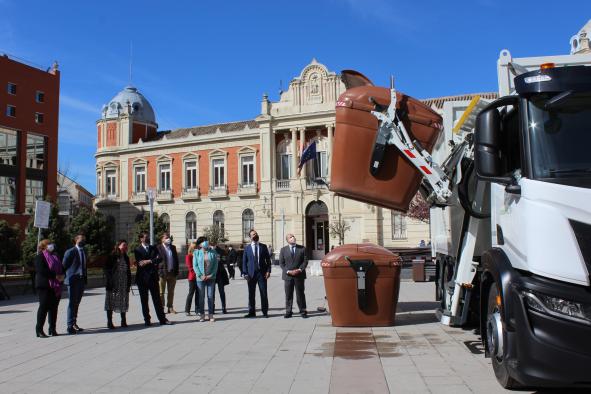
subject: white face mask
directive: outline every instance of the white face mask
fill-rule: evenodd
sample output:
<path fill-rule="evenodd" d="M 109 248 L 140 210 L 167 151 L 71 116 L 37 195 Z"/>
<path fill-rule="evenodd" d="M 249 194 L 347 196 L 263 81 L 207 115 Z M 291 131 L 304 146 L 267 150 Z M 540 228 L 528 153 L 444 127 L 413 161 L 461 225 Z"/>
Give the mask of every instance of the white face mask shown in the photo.
<path fill-rule="evenodd" d="M 47 250 L 50 252 L 53 252 L 55 248 L 55 245 L 54 244 L 50 244 L 47 246 Z"/>

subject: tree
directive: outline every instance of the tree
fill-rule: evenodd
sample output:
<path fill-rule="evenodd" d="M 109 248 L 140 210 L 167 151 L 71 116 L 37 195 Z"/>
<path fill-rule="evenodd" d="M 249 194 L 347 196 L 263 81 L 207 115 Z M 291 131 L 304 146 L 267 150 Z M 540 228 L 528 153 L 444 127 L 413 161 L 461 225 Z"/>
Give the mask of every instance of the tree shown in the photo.
<path fill-rule="evenodd" d="M 77 234 L 84 234 L 86 238 L 86 251 L 91 257 L 108 255 L 111 251 L 115 242 L 114 237 L 114 224 L 113 219 L 104 215 L 103 213 L 82 207 L 72 219 L 69 227 L 70 239 L 74 239 Z"/>
<path fill-rule="evenodd" d="M 0 262 L 6 266 L 9 264 L 13 264 L 18 262 L 20 258 L 19 237 L 20 229 L 18 225 L 10 226 L 5 220 L 0 220 Z"/>
<path fill-rule="evenodd" d="M 57 253 L 62 256 L 67 248 L 72 245 L 72 241 L 66 229 L 63 218 L 58 214 L 59 210 L 58 205 L 52 202 L 51 206 L 49 222 L 49 228 L 45 229 L 41 229 L 41 239 L 49 239 L 55 244 Z M 23 265 L 31 265 L 37 252 L 38 229 L 33 226 L 34 222 L 34 209 L 28 209 L 31 216 L 27 225 L 27 233 L 25 238 L 21 245 L 22 252 L 21 261 Z"/>
<path fill-rule="evenodd" d="M 150 227 L 149 216 L 149 212 L 142 212 L 137 216 L 132 235 L 133 239 L 128 240 L 129 246 L 129 253 L 132 254 L 135 248 L 139 246 L 139 242 L 138 237 L 141 232 L 145 232 L 149 234 Z M 152 244 L 157 244 L 161 237 L 163 233 L 167 231 L 166 223 L 162 221 L 161 217 L 154 211 L 154 236 L 155 238 L 152 242 Z"/>
<path fill-rule="evenodd" d="M 204 228 L 204 235 L 210 243 L 216 245 L 228 241 L 227 234 L 217 223 L 212 225 Z"/>
<path fill-rule="evenodd" d="M 406 214 L 407 217 L 418 220 L 425 223 L 429 223 L 429 217 L 430 207 L 427 203 L 423 198 L 419 192 L 414 197 L 409 206 L 408 212 Z"/>
<path fill-rule="evenodd" d="M 351 229 L 350 225 L 346 223 L 346 221 L 341 218 L 338 219 L 340 220 L 329 223 L 329 231 L 332 238 L 339 238 L 339 245 L 344 244 L 345 235 L 347 231 Z"/>

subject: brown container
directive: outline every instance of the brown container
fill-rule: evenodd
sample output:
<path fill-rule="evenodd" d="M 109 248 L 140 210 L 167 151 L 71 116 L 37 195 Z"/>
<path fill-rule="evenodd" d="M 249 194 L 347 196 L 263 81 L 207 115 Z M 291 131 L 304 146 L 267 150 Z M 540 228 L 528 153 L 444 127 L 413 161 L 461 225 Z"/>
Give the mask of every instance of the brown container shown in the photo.
<path fill-rule="evenodd" d="M 356 78 L 356 86 L 345 91 L 339 98 L 336 108 L 336 126 L 332 158 L 330 190 L 339 195 L 360 201 L 400 211 L 407 211 L 411 200 L 418 190 L 422 176 L 393 145 L 387 146 L 385 159 L 376 177 L 370 174 L 370 164 L 378 127 L 378 120 L 370 113 L 375 107 L 368 99 L 372 96 L 379 104 L 390 105 L 390 90 L 386 88 L 371 86 L 368 79 L 365 85 L 360 86 L 363 79 Z M 417 139 L 424 148 L 430 153 L 442 129 L 442 118 L 434 111 L 421 102 L 401 93 L 397 93 L 397 109 L 411 139 Z"/>
<path fill-rule="evenodd" d="M 376 245 L 368 243 L 364 244 L 349 244 L 337 247 L 325 256 L 322 262 L 325 289 L 333 326 L 345 327 L 368 326 L 389 326 L 394 324 L 400 284 L 401 261 L 399 257 L 386 249 Z M 358 275 L 348 260 L 355 262 L 364 261 L 372 261 L 373 265 L 366 271 L 365 284 L 365 305 L 360 305 Z"/>

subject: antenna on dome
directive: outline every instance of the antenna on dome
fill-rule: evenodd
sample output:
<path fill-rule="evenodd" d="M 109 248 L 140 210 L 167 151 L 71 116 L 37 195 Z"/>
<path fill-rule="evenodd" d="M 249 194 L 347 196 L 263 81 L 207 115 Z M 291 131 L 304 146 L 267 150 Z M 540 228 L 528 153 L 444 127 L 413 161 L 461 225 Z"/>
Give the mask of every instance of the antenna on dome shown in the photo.
<path fill-rule="evenodd" d="M 132 85 L 132 70 L 133 52 L 133 44 L 131 40 L 130 41 L 130 50 L 129 69 L 129 85 Z"/>

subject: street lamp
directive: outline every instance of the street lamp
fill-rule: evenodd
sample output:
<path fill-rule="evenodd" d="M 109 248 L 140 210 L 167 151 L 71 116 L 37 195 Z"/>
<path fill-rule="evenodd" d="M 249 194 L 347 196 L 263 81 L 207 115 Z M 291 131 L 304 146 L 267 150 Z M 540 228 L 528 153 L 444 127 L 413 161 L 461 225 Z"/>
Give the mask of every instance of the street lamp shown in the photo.
<path fill-rule="evenodd" d="M 149 220 L 150 228 L 150 245 L 154 244 L 153 243 L 154 237 L 154 219 L 153 215 L 154 211 L 153 207 L 154 201 L 156 197 L 156 192 L 155 188 L 148 188 L 147 191 L 147 195 L 149 204 L 150 214 Z"/>

